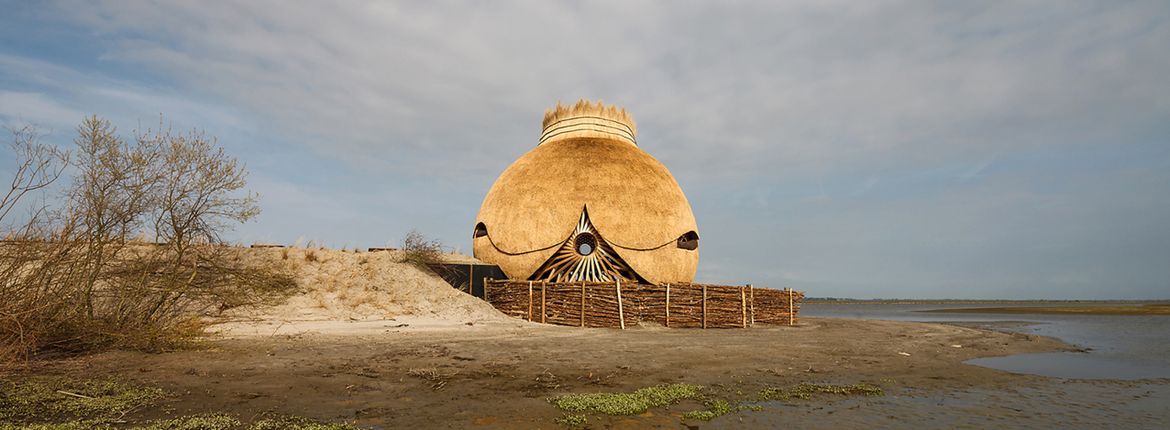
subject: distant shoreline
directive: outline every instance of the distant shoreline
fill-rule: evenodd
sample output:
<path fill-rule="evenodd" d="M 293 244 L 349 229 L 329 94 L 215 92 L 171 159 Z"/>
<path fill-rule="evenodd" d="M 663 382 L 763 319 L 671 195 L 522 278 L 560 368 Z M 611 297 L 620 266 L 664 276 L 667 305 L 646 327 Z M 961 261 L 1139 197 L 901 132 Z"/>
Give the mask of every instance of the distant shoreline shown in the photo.
<path fill-rule="evenodd" d="M 970 313 L 993 314 L 1054 314 L 1077 315 L 1165 315 L 1170 316 L 1170 304 L 1159 303 L 1159 304 L 1121 305 L 1083 306 L 1069 306 L 1047 307 L 1042 306 L 1032 307 L 1004 307 L 936 309 L 916 311 L 926 313 Z"/>
<path fill-rule="evenodd" d="M 802 304 L 935 304 L 944 305 L 967 304 L 1017 304 L 1021 305 L 1028 304 L 1086 304 L 1121 305 L 1170 304 L 1170 299 L 1156 300 L 1024 300 L 1002 299 L 844 299 L 822 298 L 806 298 Z"/>

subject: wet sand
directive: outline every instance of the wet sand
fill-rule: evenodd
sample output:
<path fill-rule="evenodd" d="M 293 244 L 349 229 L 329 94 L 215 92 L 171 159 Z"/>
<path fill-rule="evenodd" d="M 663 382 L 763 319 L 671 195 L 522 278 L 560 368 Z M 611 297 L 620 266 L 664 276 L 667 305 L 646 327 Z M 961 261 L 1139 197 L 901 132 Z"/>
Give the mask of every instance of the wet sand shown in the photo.
<path fill-rule="evenodd" d="M 804 382 L 844 384 L 867 383 L 881 387 L 887 395 L 874 398 L 833 398 L 766 404 L 762 411 L 746 411 L 705 422 L 681 421 L 681 414 L 700 405 L 682 404 L 632 417 L 590 417 L 590 428 L 761 427 L 798 424 L 804 427 L 877 426 L 987 424 L 1026 417 L 1038 427 L 1078 427 L 1067 415 L 1052 414 L 1054 399 L 1076 405 L 1083 414 L 1120 414 L 1112 397 L 1165 399 L 1168 381 L 1072 382 L 1087 387 L 1083 396 L 1068 381 L 1014 374 L 962 363 L 967 359 L 1022 353 L 1074 350 L 1055 339 L 942 324 L 809 318 L 797 327 L 758 327 L 746 330 L 686 330 L 642 327 L 624 331 L 547 326 L 519 321 L 461 324 L 421 319 L 368 321 L 237 324 L 201 349 L 157 354 L 114 352 L 81 358 L 41 363 L 31 369 L 4 376 L 9 379 L 52 374 L 80 378 L 112 377 L 163 388 L 173 395 L 162 405 L 136 413 L 138 419 L 223 411 L 247 418 L 266 412 L 296 414 L 324 420 L 347 421 L 374 428 L 558 428 L 553 419 L 561 415 L 546 399 L 564 393 L 623 391 L 669 382 L 704 384 L 711 394 L 733 400 L 745 400 L 765 386 L 789 386 Z M 1143 419 L 1166 418 L 1170 412 L 1157 409 L 1135 417 L 1130 428 L 1142 428 Z"/>
<path fill-rule="evenodd" d="M 1010 429 L 1164 429 L 1170 417 L 1170 382 L 1164 380 L 1130 381 L 1049 379 L 1023 382 L 1018 385 L 993 387 L 975 386 L 930 390 L 907 387 L 899 393 L 877 398 L 857 398 L 840 400 L 828 405 L 791 405 L 752 414 L 745 414 L 720 422 L 713 422 L 709 428 L 776 428 L 781 426 L 805 429 L 931 429 L 935 428 Z"/>

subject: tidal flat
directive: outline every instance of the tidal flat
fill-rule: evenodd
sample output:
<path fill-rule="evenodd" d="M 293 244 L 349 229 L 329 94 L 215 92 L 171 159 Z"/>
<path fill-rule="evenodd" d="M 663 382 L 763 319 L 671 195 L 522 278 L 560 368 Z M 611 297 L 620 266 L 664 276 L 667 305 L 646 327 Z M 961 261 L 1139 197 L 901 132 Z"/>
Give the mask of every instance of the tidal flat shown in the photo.
<path fill-rule="evenodd" d="M 267 417 L 292 416 L 320 425 L 366 428 L 770 428 L 780 425 L 821 428 L 848 426 L 979 425 L 1017 420 L 1030 426 L 1072 428 L 1116 421 L 1137 429 L 1166 417 L 1167 381 L 1068 381 L 965 364 L 975 358 L 1077 350 L 1074 346 L 1050 337 L 934 323 L 804 317 L 797 326 L 758 326 L 748 329 L 705 330 L 638 327 L 625 330 L 547 326 L 519 321 L 455 324 L 411 319 L 313 324 L 264 322 L 225 331 L 195 349 L 152 354 L 120 351 L 75 358 L 34 362 L 4 371 L 2 378 L 9 387 L 50 376 L 67 380 L 116 380 L 120 384 L 159 390 L 161 394 L 121 415 L 114 428 L 132 428 L 179 417 L 229 417 L 242 430 Z M 7 422 L 16 427 L 60 422 L 67 416 L 25 416 Z M 1128 406 L 1146 411 L 1134 415 L 1114 404 L 1124 397 Z M 632 414 L 609 414 L 633 404 Z"/>

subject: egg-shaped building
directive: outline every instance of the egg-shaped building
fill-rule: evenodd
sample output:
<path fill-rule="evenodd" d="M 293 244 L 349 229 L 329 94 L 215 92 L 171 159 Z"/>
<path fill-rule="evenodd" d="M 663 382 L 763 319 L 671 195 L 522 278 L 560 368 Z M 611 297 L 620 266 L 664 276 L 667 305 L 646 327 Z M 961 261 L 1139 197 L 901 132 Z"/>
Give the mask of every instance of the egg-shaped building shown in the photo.
<path fill-rule="evenodd" d="M 474 257 L 499 266 L 510 279 L 607 282 L 617 278 L 658 284 L 692 282 L 698 263 L 698 230 L 690 205 L 674 177 L 660 162 L 637 146 L 636 125 L 624 109 L 582 101 L 570 107 L 560 105 L 546 112 L 538 145 L 513 163 L 499 176 L 482 203 L 473 231 Z"/>

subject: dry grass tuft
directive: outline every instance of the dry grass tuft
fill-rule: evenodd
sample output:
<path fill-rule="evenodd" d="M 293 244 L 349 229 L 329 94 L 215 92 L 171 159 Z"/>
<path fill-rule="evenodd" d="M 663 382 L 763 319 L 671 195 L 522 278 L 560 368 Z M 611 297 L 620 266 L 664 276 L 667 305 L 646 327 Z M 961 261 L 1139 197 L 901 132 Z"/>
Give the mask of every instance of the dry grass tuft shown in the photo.
<path fill-rule="evenodd" d="M 410 376 L 424 379 L 434 381 L 441 379 L 441 375 L 436 368 L 410 368 L 407 373 Z"/>
<path fill-rule="evenodd" d="M 439 263 L 443 261 L 443 257 L 442 244 L 436 240 L 429 240 L 416 230 L 411 230 L 404 239 L 402 249 L 404 253 L 405 261 L 416 265 L 423 266 L 428 264 Z"/>
<path fill-rule="evenodd" d="M 439 390 L 445 387 L 448 383 L 450 377 L 455 374 L 445 375 L 441 373 L 435 368 L 413 368 L 408 370 L 407 374 L 410 376 L 426 380 L 432 383 L 430 386 L 433 390 Z"/>

